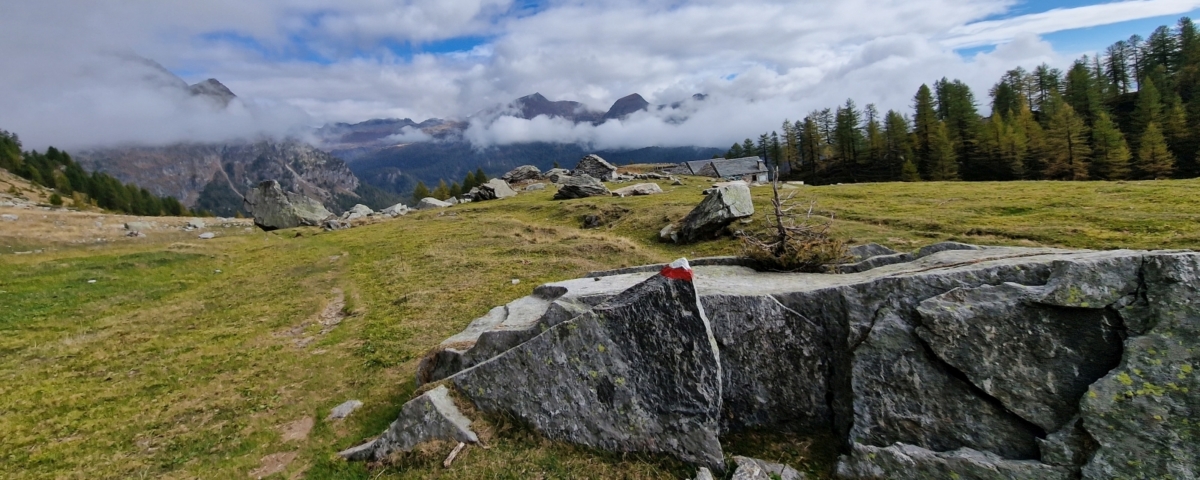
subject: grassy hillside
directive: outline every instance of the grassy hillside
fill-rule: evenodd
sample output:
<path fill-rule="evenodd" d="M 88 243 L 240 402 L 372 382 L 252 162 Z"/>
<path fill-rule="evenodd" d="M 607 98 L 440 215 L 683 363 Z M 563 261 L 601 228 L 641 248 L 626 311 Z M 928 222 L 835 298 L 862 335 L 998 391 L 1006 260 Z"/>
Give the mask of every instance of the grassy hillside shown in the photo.
<path fill-rule="evenodd" d="M 451 446 L 436 445 L 374 469 L 337 460 L 334 453 L 382 431 L 413 392 L 413 374 L 420 355 L 492 307 L 529 293 L 540 283 L 577 277 L 588 271 L 689 257 L 737 253 L 740 247 L 729 239 L 682 247 L 656 243 L 657 231 L 666 221 L 682 217 L 701 198 L 702 183 L 695 181 L 659 196 L 552 201 L 550 192 L 527 193 L 512 199 L 417 213 L 392 221 L 331 233 L 308 229 L 224 236 L 205 243 L 168 238 L 112 242 L 86 248 L 57 245 L 36 255 L 0 255 L 0 433 L 0 456 L 7 476 L 18 478 L 243 478 L 271 472 L 264 467 L 282 465 L 276 478 L 684 478 L 689 469 L 664 458 L 608 455 L 542 440 L 518 427 L 496 420 L 479 425 L 488 448 L 469 447 L 448 470 L 440 466 Z M 876 241 L 903 250 L 940 240 L 1088 248 L 1195 248 L 1200 242 L 1200 181 L 1108 183 L 884 184 L 797 188 L 797 200 L 812 198 L 838 219 L 835 233 L 856 242 Z M 725 441 L 727 451 L 786 461 L 821 476 L 832 458 L 830 441 L 816 434 L 806 437 L 743 436 Z M 330 408 L 354 398 L 366 405 L 344 421 L 326 421 Z M 607 225 L 597 230 L 579 230 L 582 216 L 599 214 Z M 754 189 L 763 212 L 770 188 Z M 26 228 L 10 222 L 0 229 Z"/>

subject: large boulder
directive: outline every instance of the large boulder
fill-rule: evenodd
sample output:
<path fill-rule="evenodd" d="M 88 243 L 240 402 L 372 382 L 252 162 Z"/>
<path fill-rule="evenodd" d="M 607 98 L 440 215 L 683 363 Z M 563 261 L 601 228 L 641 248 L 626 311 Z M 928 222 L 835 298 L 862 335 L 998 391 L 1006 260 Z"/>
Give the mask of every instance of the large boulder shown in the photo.
<path fill-rule="evenodd" d="M 374 215 L 375 213 L 371 208 L 361 204 L 357 204 L 343 214 L 342 219 L 349 221 Z"/>
<path fill-rule="evenodd" d="M 736 220 L 754 215 L 753 202 L 749 186 L 741 181 L 716 188 L 681 221 L 667 226 L 659 235 L 663 240 L 683 244 L 710 238 L 720 233 L 723 229 Z"/>
<path fill-rule="evenodd" d="M 338 454 L 349 460 L 379 461 L 385 459 L 394 452 L 407 452 L 424 443 L 438 440 L 471 443 L 479 442 L 477 434 L 470 429 L 471 420 L 464 416 L 455 404 L 447 387 L 439 386 L 410 401 L 402 407 L 398 417 L 380 437 L 364 444 L 343 451 Z"/>
<path fill-rule="evenodd" d="M 408 214 L 410 210 L 406 205 L 402 203 L 398 203 L 379 212 L 389 217 L 393 217 L 402 216 Z"/>
<path fill-rule="evenodd" d="M 615 179 L 617 173 L 617 167 L 611 164 L 595 154 L 591 154 L 582 158 L 577 164 L 572 174 L 574 176 L 588 175 L 593 178 L 603 181 L 609 181 Z"/>
<path fill-rule="evenodd" d="M 542 178 L 541 171 L 536 166 L 530 165 L 522 165 L 506 173 L 499 178 L 511 184 L 524 181 L 537 180 Z"/>
<path fill-rule="evenodd" d="M 489 200 L 509 198 L 517 195 L 517 192 L 513 190 L 505 180 L 499 179 L 492 179 L 472 190 L 472 200 L 477 202 Z"/>
<path fill-rule="evenodd" d="M 577 318 L 558 325 L 516 347 L 448 379 L 482 411 L 512 416 L 552 438 L 610 451 L 664 453 L 718 471 L 724 471 L 723 455 L 718 439 L 721 396 L 721 374 L 717 347 L 710 325 L 699 302 L 687 261 L 681 261 Z"/>
<path fill-rule="evenodd" d="M 689 283 L 678 269 L 633 267 L 540 286 L 533 295 L 496 309 L 425 358 L 422 382 L 443 379 L 483 411 L 514 417 L 550 437 L 612 451 L 662 452 L 714 469 L 721 451 L 713 438 L 742 431 L 827 432 L 848 452 L 837 472 L 844 478 L 1197 478 L 1200 374 L 1200 254 L 1129 251 L 1096 252 L 1038 248 L 982 247 L 958 244 L 925 249 L 921 257 L 852 274 L 767 273 L 727 263 L 697 266 Z M 683 301 L 690 286 L 700 305 Z"/>
<path fill-rule="evenodd" d="M 609 196 L 612 194 L 605 185 L 595 178 L 585 174 L 583 175 L 570 177 L 566 179 L 560 184 L 559 189 L 553 197 L 556 200 L 583 198 L 595 196 Z"/>
<path fill-rule="evenodd" d="M 323 221 L 334 216 L 320 202 L 298 194 L 283 191 L 277 181 L 269 180 L 260 183 L 248 192 L 244 198 L 243 208 L 253 216 L 256 225 L 266 231 L 285 228 L 292 228 L 303 225 L 310 226 L 320 226 Z"/>
<path fill-rule="evenodd" d="M 642 196 L 663 193 L 663 190 L 656 183 L 642 183 L 617 189 L 612 191 L 612 195 L 620 197 L 633 196 Z"/>
<path fill-rule="evenodd" d="M 419 201 L 415 208 L 417 210 L 424 210 L 442 208 L 448 208 L 454 204 L 429 197 L 425 197 Z"/>

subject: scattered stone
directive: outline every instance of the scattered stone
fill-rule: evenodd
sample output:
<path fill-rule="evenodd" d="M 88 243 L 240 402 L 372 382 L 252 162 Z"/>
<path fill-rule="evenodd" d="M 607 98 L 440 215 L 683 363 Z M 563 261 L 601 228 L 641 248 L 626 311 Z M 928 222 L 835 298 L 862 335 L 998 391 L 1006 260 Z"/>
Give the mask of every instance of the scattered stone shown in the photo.
<path fill-rule="evenodd" d="M 675 186 L 682 186 L 686 185 L 681 181 L 682 180 L 676 179 L 672 181 L 672 185 Z"/>
<path fill-rule="evenodd" d="M 573 320 L 558 325 L 495 358 L 451 377 L 450 381 L 482 411 L 513 416 L 553 439 L 619 452 L 664 453 L 723 473 L 723 456 L 717 436 L 721 386 L 720 364 L 712 329 L 699 304 L 690 269 L 683 259 L 669 268 Z"/>
<path fill-rule="evenodd" d="M 216 237 L 216 234 L 212 232 L 206 232 L 199 235 L 198 238 L 207 240 L 208 239 L 212 239 Z"/>
<path fill-rule="evenodd" d="M 520 284 L 520 280 L 515 278 L 511 280 L 511 284 L 513 285 L 516 285 Z"/>
<path fill-rule="evenodd" d="M 403 216 L 408 214 L 410 209 L 406 205 L 402 203 L 398 203 L 381 211 L 382 214 L 391 217 Z"/>
<path fill-rule="evenodd" d="M 524 181 L 537 180 L 541 178 L 541 171 L 536 166 L 530 165 L 522 165 L 504 174 L 501 178 L 504 181 L 510 184 Z"/>
<path fill-rule="evenodd" d="M 333 408 L 326 420 L 338 420 L 346 418 L 353 412 L 363 406 L 362 402 L 358 400 L 349 400 Z"/>
<path fill-rule="evenodd" d="M 281 426 L 280 429 L 282 434 L 280 439 L 284 442 L 301 441 L 306 440 L 311 431 L 314 426 L 315 422 L 312 417 L 306 417 L 301 419 Z"/>
<path fill-rule="evenodd" d="M 437 440 L 471 443 L 478 443 L 478 437 L 470 428 L 471 420 L 464 416 L 454 403 L 448 388 L 443 385 L 435 388 L 408 402 L 402 407 L 398 417 L 380 437 L 370 442 L 343 451 L 338 454 L 348 460 L 375 461 L 384 459 L 395 452 L 408 452 L 420 444 Z"/>
<path fill-rule="evenodd" d="M 137 231 L 131 231 L 126 233 L 125 237 L 139 238 L 143 238 L 147 236 L 147 235 L 141 232 Z"/>
<path fill-rule="evenodd" d="M 252 478 L 260 479 L 281 473 L 286 470 L 287 466 L 298 456 L 298 452 L 283 452 L 268 455 L 262 458 L 260 467 L 250 472 Z"/>
<path fill-rule="evenodd" d="M 735 480 L 803 480 L 805 475 L 789 466 L 765 461 L 742 456 L 734 456 L 733 459 L 737 466 L 732 479 Z"/>
<path fill-rule="evenodd" d="M 616 179 L 617 167 L 611 164 L 595 154 L 591 154 L 584 157 L 577 163 L 576 167 L 572 173 L 573 176 L 577 176 L 587 175 L 595 179 L 602 181 L 608 181 Z"/>
<path fill-rule="evenodd" d="M 936 452 L 910 445 L 900 443 L 884 448 L 857 444 L 852 445 L 852 454 L 841 457 L 836 470 L 837 478 L 845 480 L 918 480 L 959 478 L 977 480 L 1009 480 L 1016 479 L 1039 480 L 1067 480 L 1073 478 L 1070 468 L 1048 465 L 1032 460 L 1006 460 L 994 454 L 965 448 L 944 452 Z"/>
<path fill-rule="evenodd" d="M 509 198 L 517 195 L 516 191 L 513 190 L 505 180 L 499 179 L 491 179 L 486 183 L 477 187 L 471 197 L 474 202 L 482 201 Z"/>
<path fill-rule="evenodd" d="M 153 225 L 148 222 L 129 222 L 124 224 L 124 229 L 132 231 L 147 231 L 152 229 Z"/>
<path fill-rule="evenodd" d="M 266 231 L 287 228 L 292 228 L 303 225 L 310 226 L 319 226 L 325 220 L 334 216 L 319 202 L 299 194 L 283 192 L 278 182 L 271 180 L 260 183 L 248 192 L 243 202 L 243 208 L 254 216 L 254 224 Z"/>
<path fill-rule="evenodd" d="M 548 186 L 544 183 L 535 183 L 525 186 L 524 190 L 528 192 L 545 190 Z"/>
<path fill-rule="evenodd" d="M 559 168 L 555 168 L 550 170 L 549 170 L 543 174 L 543 178 L 555 184 L 560 183 L 567 178 L 568 178 L 573 174 L 570 170 Z"/>
<path fill-rule="evenodd" d="M 375 213 L 371 208 L 361 204 L 357 204 L 342 215 L 342 220 L 354 220 L 359 218 L 363 218 L 374 215 Z"/>
<path fill-rule="evenodd" d="M 565 179 L 554 196 L 554 200 L 559 200 L 592 197 L 593 196 L 609 196 L 612 194 L 605 185 L 599 180 L 588 175 L 584 174 Z"/>
<path fill-rule="evenodd" d="M 660 233 L 660 239 L 681 244 L 690 243 L 714 237 L 733 221 L 753 216 L 754 208 L 749 187 L 743 181 L 733 184 L 720 187 L 706 198 L 681 221 L 665 228 Z"/>
<path fill-rule="evenodd" d="M 446 208 L 452 206 L 452 204 L 431 197 L 427 197 L 420 200 L 415 208 L 417 210 L 424 210 L 440 208 Z"/>
<path fill-rule="evenodd" d="M 663 190 L 655 183 L 643 183 L 621 188 L 612 191 L 612 195 L 620 197 L 649 195 L 663 193 Z"/>
<path fill-rule="evenodd" d="M 203 220 L 197 219 L 191 219 L 186 223 L 185 228 L 198 229 L 202 229 L 206 228 L 206 224 Z"/>
<path fill-rule="evenodd" d="M 351 228 L 351 224 L 346 221 L 335 219 L 328 219 L 322 223 L 322 228 L 326 231 L 333 231 L 346 229 Z"/>
<path fill-rule="evenodd" d="M 582 228 L 587 229 L 591 229 L 598 228 L 602 225 L 602 221 L 600 215 L 589 214 L 584 217 L 583 222 Z"/>

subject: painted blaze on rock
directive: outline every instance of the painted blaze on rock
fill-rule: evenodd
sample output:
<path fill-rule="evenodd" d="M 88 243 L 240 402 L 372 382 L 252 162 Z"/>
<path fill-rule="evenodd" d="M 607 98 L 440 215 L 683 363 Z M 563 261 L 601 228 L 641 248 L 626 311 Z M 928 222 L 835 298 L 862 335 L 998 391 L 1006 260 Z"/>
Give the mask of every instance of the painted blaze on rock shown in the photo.
<path fill-rule="evenodd" d="M 557 326 L 515 348 L 449 379 L 482 410 L 511 415 L 526 422 L 548 437 L 611 451 L 664 453 L 723 472 L 723 455 L 718 439 L 721 398 L 721 372 L 716 343 L 710 325 L 699 302 L 689 265 L 682 259 L 664 268 L 661 273 L 627 290 L 585 314 Z"/>

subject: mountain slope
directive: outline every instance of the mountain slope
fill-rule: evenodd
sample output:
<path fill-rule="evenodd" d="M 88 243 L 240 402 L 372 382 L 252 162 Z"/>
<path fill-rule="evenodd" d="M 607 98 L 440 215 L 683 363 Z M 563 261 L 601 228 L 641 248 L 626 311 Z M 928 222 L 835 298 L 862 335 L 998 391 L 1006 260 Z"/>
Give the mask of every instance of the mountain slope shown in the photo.
<path fill-rule="evenodd" d="M 317 199 L 332 209 L 338 210 L 338 195 L 356 196 L 360 182 L 343 161 L 310 145 L 295 140 L 265 141 L 228 144 L 179 144 L 162 147 L 130 147 L 85 151 L 77 155 L 77 159 L 85 168 L 105 172 L 123 181 L 139 184 L 157 195 L 170 195 L 180 199 L 186 206 L 204 208 L 218 214 L 231 215 L 240 208 L 241 197 L 249 188 L 264 180 L 278 180 L 283 188 Z"/>

